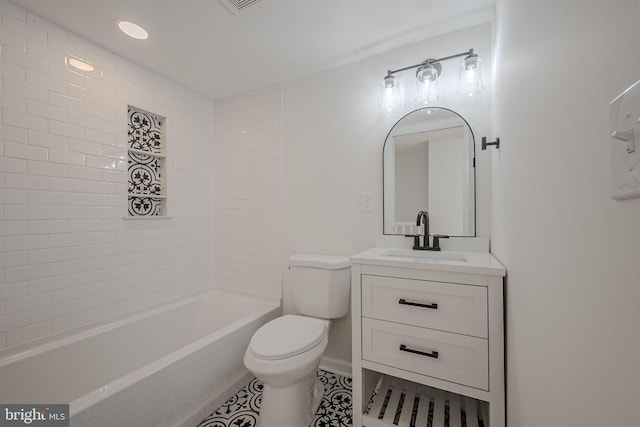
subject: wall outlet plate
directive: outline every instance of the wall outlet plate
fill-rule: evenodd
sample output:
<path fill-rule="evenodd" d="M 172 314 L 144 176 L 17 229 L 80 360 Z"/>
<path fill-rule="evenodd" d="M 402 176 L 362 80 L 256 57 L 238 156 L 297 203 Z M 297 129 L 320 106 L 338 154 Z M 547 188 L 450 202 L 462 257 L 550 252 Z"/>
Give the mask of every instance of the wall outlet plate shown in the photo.
<path fill-rule="evenodd" d="M 638 81 L 610 102 L 610 136 L 609 140 L 611 157 L 611 170 L 612 198 L 619 200 L 640 197 L 640 81 Z"/>

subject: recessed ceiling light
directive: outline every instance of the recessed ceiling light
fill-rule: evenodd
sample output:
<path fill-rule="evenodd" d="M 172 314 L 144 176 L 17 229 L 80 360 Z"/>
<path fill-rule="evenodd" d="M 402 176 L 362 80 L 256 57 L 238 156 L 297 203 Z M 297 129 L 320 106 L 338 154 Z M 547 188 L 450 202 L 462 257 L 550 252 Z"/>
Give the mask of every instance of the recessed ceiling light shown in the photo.
<path fill-rule="evenodd" d="M 81 60 L 71 57 L 67 57 L 68 63 L 71 66 L 79 70 L 84 71 L 93 71 L 94 67 L 90 64 Z"/>
<path fill-rule="evenodd" d="M 118 27 L 127 35 L 133 38 L 137 39 L 144 40 L 148 38 L 148 34 L 146 30 L 137 24 L 129 21 L 122 20 L 118 22 Z"/>

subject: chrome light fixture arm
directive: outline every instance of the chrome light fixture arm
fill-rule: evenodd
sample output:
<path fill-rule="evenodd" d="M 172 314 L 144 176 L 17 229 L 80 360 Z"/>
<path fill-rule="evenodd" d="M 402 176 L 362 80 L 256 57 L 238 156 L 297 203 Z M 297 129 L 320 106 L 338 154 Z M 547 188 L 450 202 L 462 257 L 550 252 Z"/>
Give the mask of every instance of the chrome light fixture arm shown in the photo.
<path fill-rule="evenodd" d="M 413 65 L 393 70 L 388 70 L 387 77 L 393 74 L 431 64 L 436 64 L 440 62 L 464 56 L 470 57 L 471 56 L 478 56 L 474 52 L 473 48 L 465 52 L 444 57 L 436 59 L 428 59 L 418 64 Z"/>

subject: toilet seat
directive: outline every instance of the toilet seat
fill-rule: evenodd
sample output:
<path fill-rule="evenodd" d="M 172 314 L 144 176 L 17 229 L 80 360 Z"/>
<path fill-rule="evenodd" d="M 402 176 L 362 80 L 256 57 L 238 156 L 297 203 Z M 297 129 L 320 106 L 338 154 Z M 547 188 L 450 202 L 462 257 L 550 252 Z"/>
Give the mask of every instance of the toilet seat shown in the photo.
<path fill-rule="evenodd" d="M 319 319 L 295 315 L 286 315 L 271 321 L 264 325 L 256 331 L 251 340 L 249 346 L 250 351 L 258 358 L 265 360 L 279 360 L 295 356 L 304 353 L 318 345 L 327 334 L 326 321 Z"/>

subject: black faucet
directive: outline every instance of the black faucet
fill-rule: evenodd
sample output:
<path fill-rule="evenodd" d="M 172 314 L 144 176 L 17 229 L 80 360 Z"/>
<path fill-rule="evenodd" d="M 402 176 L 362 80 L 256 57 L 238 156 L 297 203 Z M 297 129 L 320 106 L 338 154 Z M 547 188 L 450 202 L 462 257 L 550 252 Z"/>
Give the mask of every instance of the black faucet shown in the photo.
<path fill-rule="evenodd" d="M 433 246 L 429 246 L 429 215 L 427 211 L 419 211 L 416 220 L 416 224 L 419 228 L 424 223 L 424 229 L 423 242 L 421 246 L 420 241 L 420 234 L 412 235 L 404 235 L 407 237 L 413 237 L 414 241 L 413 250 L 421 250 L 440 251 L 439 240 L 441 238 L 449 238 L 449 236 L 441 235 L 433 235 Z"/>

